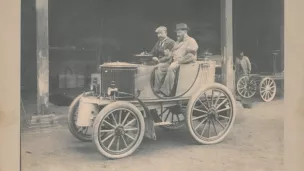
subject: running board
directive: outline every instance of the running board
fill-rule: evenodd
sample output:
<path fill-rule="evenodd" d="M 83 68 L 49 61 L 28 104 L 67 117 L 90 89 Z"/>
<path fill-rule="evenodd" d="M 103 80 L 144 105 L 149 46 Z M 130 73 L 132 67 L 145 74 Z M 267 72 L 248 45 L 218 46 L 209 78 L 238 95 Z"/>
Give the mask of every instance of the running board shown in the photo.
<path fill-rule="evenodd" d="M 172 123 L 170 122 L 157 122 L 159 123 L 154 123 L 154 126 L 159 126 L 172 125 Z"/>

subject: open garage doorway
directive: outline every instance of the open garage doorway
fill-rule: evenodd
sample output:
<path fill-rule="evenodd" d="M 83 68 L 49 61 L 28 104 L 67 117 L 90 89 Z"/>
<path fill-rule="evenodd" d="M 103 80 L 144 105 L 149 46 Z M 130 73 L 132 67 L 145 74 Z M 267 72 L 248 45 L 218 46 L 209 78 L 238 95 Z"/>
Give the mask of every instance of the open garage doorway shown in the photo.
<path fill-rule="evenodd" d="M 191 29 L 189 34 L 198 41 L 200 53 L 207 49 L 215 53 L 220 53 L 220 0 L 183 0 L 167 1 L 157 0 L 151 1 L 145 0 L 117 1 L 119 0 L 105 1 L 78 1 L 59 1 L 51 1 L 50 31 L 51 39 L 51 45 L 56 46 L 64 46 L 69 45 L 78 47 L 101 48 L 101 62 L 107 61 L 110 57 L 112 61 L 131 61 L 133 55 L 142 51 L 149 51 L 157 41 L 155 31 L 157 27 L 162 25 L 168 28 L 169 37 L 176 40 L 176 34 L 174 33 L 175 25 L 182 22 L 187 24 Z"/>
<path fill-rule="evenodd" d="M 158 26 L 163 25 L 167 27 L 171 38 L 176 40 L 176 36 L 174 32 L 175 24 L 182 22 L 187 23 L 191 29 L 189 34 L 196 39 L 199 45 L 199 57 L 206 50 L 216 55 L 220 55 L 221 39 L 220 31 L 221 29 L 221 8 L 220 0 L 169 0 L 165 1 L 157 0 L 152 1 L 146 0 L 131 0 L 125 1 L 113 0 L 109 1 L 103 0 L 93 0 L 89 1 L 77 0 L 68 0 L 64 1 L 56 0 L 49 0 L 49 39 L 50 53 L 49 60 L 50 66 L 49 70 L 50 76 L 49 80 L 50 88 L 50 94 L 60 89 L 59 76 L 68 72 L 81 75 L 82 82 L 76 90 L 74 94 L 76 94 L 83 91 L 88 85 L 91 73 L 97 72 L 97 65 L 109 60 L 114 61 L 121 61 L 132 62 L 132 56 L 143 51 L 150 51 L 157 40 L 155 30 Z M 242 49 L 259 68 L 271 68 L 271 55 L 270 51 L 274 49 L 279 49 L 282 41 L 280 33 L 283 31 L 283 24 L 282 20 L 283 6 L 281 2 L 276 0 L 265 1 L 261 0 L 252 1 L 248 0 L 234 0 L 233 10 L 234 52 Z M 36 30 L 37 24 L 36 19 L 35 0 L 22 1 L 22 66 L 22 86 L 35 95 L 37 91 Z"/>
<path fill-rule="evenodd" d="M 221 8 L 219 0 L 183 0 L 167 1 L 157 0 L 153 1 L 145 0 L 118 1 L 118 0 L 107 1 L 103 0 L 85 1 L 76 0 L 63 2 L 58 0 L 49 1 L 49 16 L 50 46 L 54 48 L 50 48 L 50 79 L 51 91 L 55 92 L 66 93 L 68 88 L 69 93 L 73 89 L 74 96 L 85 88 L 89 87 L 90 80 L 89 79 L 91 73 L 98 72 L 98 65 L 107 62 L 134 62 L 134 55 L 146 51 L 150 52 L 157 40 L 155 29 L 160 26 L 166 26 L 168 30 L 168 36 L 174 40 L 176 40 L 175 26 L 179 23 L 186 23 L 190 28 L 189 35 L 198 41 L 199 49 L 198 56 L 201 56 L 203 52 L 207 50 L 216 54 L 220 54 L 221 43 L 220 40 L 220 19 Z M 81 86 L 63 87 L 69 83 L 64 83 L 67 74 L 74 74 L 82 78 Z"/>

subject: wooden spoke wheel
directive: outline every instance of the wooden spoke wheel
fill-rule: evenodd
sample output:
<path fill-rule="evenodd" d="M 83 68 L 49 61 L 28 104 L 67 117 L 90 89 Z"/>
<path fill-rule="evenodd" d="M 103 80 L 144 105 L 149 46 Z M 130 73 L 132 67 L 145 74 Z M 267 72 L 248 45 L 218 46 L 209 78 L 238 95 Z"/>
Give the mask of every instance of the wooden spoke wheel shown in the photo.
<path fill-rule="evenodd" d="M 73 136 L 82 141 L 87 142 L 92 141 L 92 130 L 88 127 L 80 127 L 76 125 L 76 122 L 78 114 L 79 101 L 82 96 L 83 95 L 79 95 L 79 96 L 75 98 L 75 100 L 71 103 L 70 108 L 68 114 L 68 125 L 69 129 Z"/>
<path fill-rule="evenodd" d="M 275 81 L 272 78 L 266 77 L 262 79 L 259 86 L 260 95 L 263 101 L 267 102 L 272 101 L 276 94 L 276 85 Z"/>
<path fill-rule="evenodd" d="M 121 102 L 117 101 L 108 105 L 100 111 L 94 122 L 93 129 L 93 140 L 99 151 L 102 155 L 108 158 L 115 159 L 122 158 L 131 155 L 139 146 L 142 141 L 144 135 L 145 127 L 144 118 L 142 114 L 135 106 L 130 103 L 126 102 Z"/>
<path fill-rule="evenodd" d="M 158 115 L 160 119 L 164 122 L 172 123 L 169 125 L 162 125 L 160 126 L 162 129 L 171 131 L 180 130 L 184 128 L 185 126 L 185 117 L 182 111 L 183 110 L 182 106 L 173 106 L 171 107 L 163 108 L 159 110 L 157 110 Z"/>
<path fill-rule="evenodd" d="M 240 96 L 244 98 L 249 98 L 253 97 L 256 93 L 257 88 L 257 84 L 255 80 L 252 78 L 248 76 L 244 76 L 240 78 L 237 83 L 237 91 Z"/>
<path fill-rule="evenodd" d="M 189 131 L 192 136 L 198 143 L 203 144 L 214 144 L 222 141 L 227 135 L 232 127 L 235 119 L 236 113 L 236 105 L 234 97 L 230 91 L 225 86 L 216 83 L 212 85 L 207 86 L 196 93 L 189 101 L 187 111 L 187 126 Z"/>

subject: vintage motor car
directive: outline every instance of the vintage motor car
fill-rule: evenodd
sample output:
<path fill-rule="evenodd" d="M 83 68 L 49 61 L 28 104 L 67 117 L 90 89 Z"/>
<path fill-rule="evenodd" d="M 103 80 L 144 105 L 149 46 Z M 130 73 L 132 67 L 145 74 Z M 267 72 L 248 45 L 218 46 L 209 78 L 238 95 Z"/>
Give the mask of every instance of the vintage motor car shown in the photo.
<path fill-rule="evenodd" d="M 221 84 L 215 83 L 215 61 L 205 60 L 201 60 L 194 63 L 180 65 L 174 84 L 174 95 L 171 97 L 162 97 L 155 93 L 153 88 L 154 80 L 155 65 L 150 65 L 119 62 L 115 62 L 105 63 L 100 66 L 100 84 L 93 84 L 90 91 L 85 92 L 74 99 L 69 109 L 69 130 L 75 137 L 82 141 L 93 141 L 100 153 L 107 158 L 114 159 L 122 158 L 131 155 L 140 145 L 144 137 L 156 140 L 155 125 L 167 130 L 177 130 L 185 128 L 197 143 L 208 145 L 221 142 L 227 135 L 233 126 L 236 114 L 236 103 L 233 95 L 228 88 Z"/>

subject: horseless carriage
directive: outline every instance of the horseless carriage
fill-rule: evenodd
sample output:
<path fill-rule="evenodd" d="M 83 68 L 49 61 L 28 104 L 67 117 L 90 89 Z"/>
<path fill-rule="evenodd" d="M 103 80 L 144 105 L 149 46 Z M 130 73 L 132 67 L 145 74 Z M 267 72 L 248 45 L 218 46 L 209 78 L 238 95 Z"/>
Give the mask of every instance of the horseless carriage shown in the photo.
<path fill-rule="evenodd" d="M 274 51 L 273 54 L 273 72 L 271 73 L 258 73 L 246 75 L 240 77 L 237 83 L 237 91 L 240 96 L 244 98 L 252 98 L 258 91 L 260 95 L 260 96 L 263 101 L 268 102 L 273 100 L 277 92 L 277 83 L 281 84 L 281 88 L 283 89 L 284 73 L 284 71 L 280 72 L 277 72 L 276 65 L 276 59 L 279 53 L 279 51 Z"/>
<path fill-rule="evenodd" d="M 235 119 L 236 113 L 236 103 L 233 95 L 228 88 L 223 85 L 214 82 L 215 76 L 215 61 L 206 60 L 193 63 L 180 65 L 174 84 L 174 95 L 171 97 L 161 97 L 153 91 L 153 85 L 155 66 L 151 65 L 135 64 L 118 62 L 106 63 L 100 66 L 100 84 L 92 87 L 92 90 L 84 93 L 75 98 L 69 109 L 69 130 L 75 137 L 82 141 L 93 141 L 100 153 L 107 158 L 116 159 L 125 157 L 130 155 L 138 148 L 144 137 L 156 140 L 155 125 L 167 130 L 178 130 L 186 127 L 193 139 L 200 144 L 213 144 L 221 142 L 227 135 L 231 129 Z"/>

